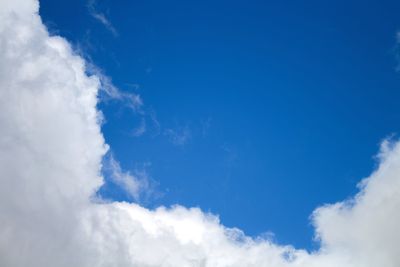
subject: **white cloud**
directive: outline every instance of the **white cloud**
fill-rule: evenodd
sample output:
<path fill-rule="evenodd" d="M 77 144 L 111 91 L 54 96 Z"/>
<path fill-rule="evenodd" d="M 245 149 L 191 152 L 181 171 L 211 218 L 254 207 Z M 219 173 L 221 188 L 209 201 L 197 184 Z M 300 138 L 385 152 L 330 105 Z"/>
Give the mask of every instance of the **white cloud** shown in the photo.
<path fill-rule="evenodd" d="M 164 133 L 169 139 L 171 143 L 177 146 L 182 146 L 186 144 L 190 140 L 191 136 L 191 132 L 188 126 L 184 126 L 186 127 L 178 127 L 174 129 L 173 128 L 169 128 L 164 131 Z"/>
<path fill-rule="evenodd" d="M 146 133 L 147 128 L 146 130 L 146 121 L 143 117 L 140 122 L 139 126 L 137 126 L 137 127 L 133 129 L 132 134 L 132 136 L 137 137 L 139 137 Z"/>
<path fill-rule="evenodd" d="M 143 103 L 141 96 L 138 94 L 122 91 L 117 88 L 112 81 L 112 79 L 108 76 L 97 66 L 90 62 L 86 61 L 86 71 L 91 75 L 97 77 L 100 83 L 99 92 L 104 93 L 101 96 L 101 100 L 106 102 L 110 100 L 114 100 L 119 101 L 125 104 L 129 108 L 134 111 L 140 114 L 144 113 L 142 109 Z"/>
<path fill-rule="evenodd" d="M 118 185 L 128 193 L 130 197 L 136 201 L 139 201 L 142 194 L 150 191 L 150 181 L 146 171 L 142 170 L 141 171 L 137 171 L 133 174 L 129 172 L 123 171 L 118 161 L 115 160 L 113 155 L 110 153 L 105 159 L 103 162 L 103 171 L 107 174 L 111 181 Z"/>
<path fill-rule="evenodd" d="M 117 31 L 105 14 L 97 10 L 97 4 L 96 0 L 89 0 L 87 4 L 88 9 L 91 16 L 99 22 L 116 37 L 117 35 L 118 37 L 118 33 Z"/>
<path fill-rule="evenodd" d="M 314 212 L 313 221 L 322 248 L 312 254 L 286 246 L 279 246 L 267 240 L 247 238 L 241 231 L 224 227 L 215 216 L 203 212 L 196 208 L 189 209 L 178 206 L 169 209 L 161 207 L 155 210 L 148 210 L 136 204 L 122 203 L 104 203 L 92 197 L 104 181 L 100 174 L 102 159 L 108 149 L 99 126 L 99 113 L 96 107 L 100 85 L 99 77 L 86 75 L 84 59 L 74 54 L 66 40 L 56 36 L 50 38 L 37 13 L 39 4 L 33 0 L 0 0 L 0 266 L 11 267 L 106 267 L 110 266 L 133 267 L 251 267 L 396 267 L 400 266 L 400 230 L 400 144 L 383 142 L 379 168 L 360 185 L 360 193 L 352 200 L 321 207 Z"/>

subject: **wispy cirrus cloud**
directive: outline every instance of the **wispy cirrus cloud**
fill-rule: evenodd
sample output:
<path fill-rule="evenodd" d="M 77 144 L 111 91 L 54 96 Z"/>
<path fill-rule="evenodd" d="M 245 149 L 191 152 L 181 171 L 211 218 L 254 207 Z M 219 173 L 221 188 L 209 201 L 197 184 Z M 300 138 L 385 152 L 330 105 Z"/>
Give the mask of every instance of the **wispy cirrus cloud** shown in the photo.
<path fill-rule="evenodd" d="M 94 64 L 89 61 L 86 61 L 86 70 L 89 74 L 94 75 L 99 79 L 100 85 L 100 97 L 101 101 L 112 101 L 110 100 L 118 101 L 122 103 L 134 111 L 139 114 L 143 114 L 143 101 L 140 95 L 132 92 L 128 92 L 120 90 L 119 88 L 115 86 L 110 76 L 104 74 L 103 70 L 98 67 Z"/>
<path fill-rule="evenodd" d="M 125 171 L 121 168 L 120 163 L 116 160 L 110 151 L 103 159 L 103 172 L 110 180 L 112 182 L 121 187 L 130 197 L 132 199 L 136 201 L 140 201 L 142 195 L 147 195 L 153 190 L 150 185 L 151 181 L 146 170 L 144 169 L 136 170 L 133 172 Z"/>
<path fill-rule="evenodd" d="M 183 126 L 172 128 L 168 128 L 164 130 L 164 135 L 167 136 L 167 137 L 171 143 L 177 146 L 183 146 L 187 144 L 190 140 L 192 135 L 189 127 L 187 125 L 182 127 Z"/>
<path fill-rule="evenodd" d="M 137 137 L 139 137 L 145 134 L 147 130 L 146 122 L 145 118 L 142 117 L 142 118 L 139 125 L 135 128 L 132 131 L 132 136 Z"/>
<path fill-rule="evenodd" d="M 98 10 L 97 0 L 88 0 L 87 4 L 88 10 L 91 16 L 99 22 L 109 31 L 116 37 L 118 36 L 118 32 L 116 29 L 104 13 Z"/>

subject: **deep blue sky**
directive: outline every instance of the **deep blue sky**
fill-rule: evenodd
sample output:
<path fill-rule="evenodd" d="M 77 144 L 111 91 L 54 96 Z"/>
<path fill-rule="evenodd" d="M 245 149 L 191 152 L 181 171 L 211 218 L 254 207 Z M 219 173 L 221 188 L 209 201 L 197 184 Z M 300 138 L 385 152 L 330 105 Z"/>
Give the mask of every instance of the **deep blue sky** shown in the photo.
<path fill-rule="evenodd" d="M 219 215 L 224 225 L 242 228 L 249 236 L 269 231 L 275 233 L 277 242 L 308 248 L 313 247 L 309 215 L 318 205 L 342 200 L 356 193 L 356 183 L 371 172 L 376 165 L 374 157 L 381 139 L 399 132 L 400 77 L 396 70 L 396 33 L 400 27 L 400 1 L 220 1 L 216 0 L 190 1 L 123 1 L 97 0 L 97 10 L 104 13 L 118 32 L 116 36 L 90 15 L 85 0 L 54 1 L 42 0 L 40 13 L 50 30 L 67 38 L 108 75 L 121 90 L 139 93 L 144 101 L 144 115 L 136 114 L 118 102 L 100 104 L 107 120 L 102 130 L 115 155 L 125 170 L 145 169 L 158 184 L 157 194 L 143 204 L 150 206 L 180 204 L 187 206 L 196 206 Z M 109 184 L 103 192 L 106 196 L 121 200 L 129 200 L 121 190 Z M 131 133 L 140 125 L 144 119 L 148 130 L 137 138 Z"/>

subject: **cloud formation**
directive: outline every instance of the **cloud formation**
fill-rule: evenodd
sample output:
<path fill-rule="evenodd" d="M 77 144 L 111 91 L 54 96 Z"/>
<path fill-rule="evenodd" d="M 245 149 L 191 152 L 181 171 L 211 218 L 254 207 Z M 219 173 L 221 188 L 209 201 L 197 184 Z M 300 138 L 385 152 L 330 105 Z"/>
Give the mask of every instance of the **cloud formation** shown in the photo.
<path fill-rule="evenodd" d="M 118 161 L 115 160 L 113 155 L 110 153 L 104 157 L 103 164 L 103 174 L 108 175 L 109 179 L 114 183 L 122 188 L 129 196 L 131 198 L 137 202 L 141 201 L 140 197 L 144 194 L 145 195 L 151 192 L 150 180 L 147 173 L 144 169 L 140 170 L 136 170 L 132 175 L 132 173 L 123 171 Z"/>
<path fill-rule="evenodd" d="M 202 212 L 199 208 L 186 208 L 179 206 L 149 210 L 136 204 L 116 202 L 105 203 L 93 196 L 103 183 L 101 174 L 102 160 L 108 149 L 100 129 L 101 117 L 96 107 L 100 88 L 100 78 L 94 75 L 88 76 L 85 61 L 73 52 L 68 42 L 59 36 L 50 36 L 38 14 L 38 2 L 34 0 L 0 0 L 0 266 L 11 267 L 109 267 L 113 266 L 130 267 L 351 267 L 400 267 L 400 230 L 400 143 L 384 141 L 379 156 L 380 164 L 376 171 L 360 183 L 360 192 L 353 199 L 317 208 L 312 216 L 317 238 L 321 241 L 321 249 L 311 253 L 288 246 L 281 246 L 260 238 L 253 239 L 246 236 L 239 230 L 224 227 L 214 215 Z"/>
<path fill-rule="evenodd" d="M 171 128 L 167 128 L 164 132 L 164 135 L 166 135 L 171 143 L 174 145 L 179 146 L 183 146 L 187 144 L 191 137 L 191 132 L 188 126 L 184 126 L 184 127 Z"/>
<path fill-rule="evenodd" d="M 135 93 L 122 91 L 117 88 L 114 84 L 111 78 L 105 74 L 102 70 L 91 62 L 85 61 L 85 71 L 92 76 L 98 79 L 100 84 L 99 91 L 101 94 L 101 100 L 105 102 L 111 101 L 113 100 L 118 101 L 135 112 L 142 115 L 144 114 L 143 107 L 144 104 L 140 95 Z"/>
<path fill-rule="evenodd" d="M 114 35 L 114 37 L 118 36 L 118 32 L 117 31 L 105 14 L 97 10 L 97 4 L 96 0 L 89 0 L 87 4 L 88 10 L 91 16 L 99 22 L 108 30 Z"/>

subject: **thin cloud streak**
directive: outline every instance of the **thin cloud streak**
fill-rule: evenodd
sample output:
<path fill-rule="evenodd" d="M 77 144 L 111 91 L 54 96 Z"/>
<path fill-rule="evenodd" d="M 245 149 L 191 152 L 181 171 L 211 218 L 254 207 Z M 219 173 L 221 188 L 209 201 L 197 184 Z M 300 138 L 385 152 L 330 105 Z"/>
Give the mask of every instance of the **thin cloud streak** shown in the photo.
<path fill-rule="evenodd" d="M 112 24 L 105 14 L 97 10 L 97 4 L 96 0 L 89 0 L 87 4 L 88 10 L 91 16 L 99 22 L 108 30 L 112 33 L 114 37 L 117 37 L 119 35 L 116 29 Z"/>
<path fill-rule="evenodd" d="M 131 199 L 135 200 L 136 202 L 140 202 L 141 196 L 147 194 L 152 190 L 150 187 L 150 179 L 146 171 L 142 169 L 141 171 L 136 171 L 132 173 L 128 171 L 124 171 L 121 167 L 119 162 L 114 158 L 113 154 L 109 152 L 104 158 L 103 163 L 103 173 L 114 183 L 122 188 L 126 192 L 127 192 Z"/>

